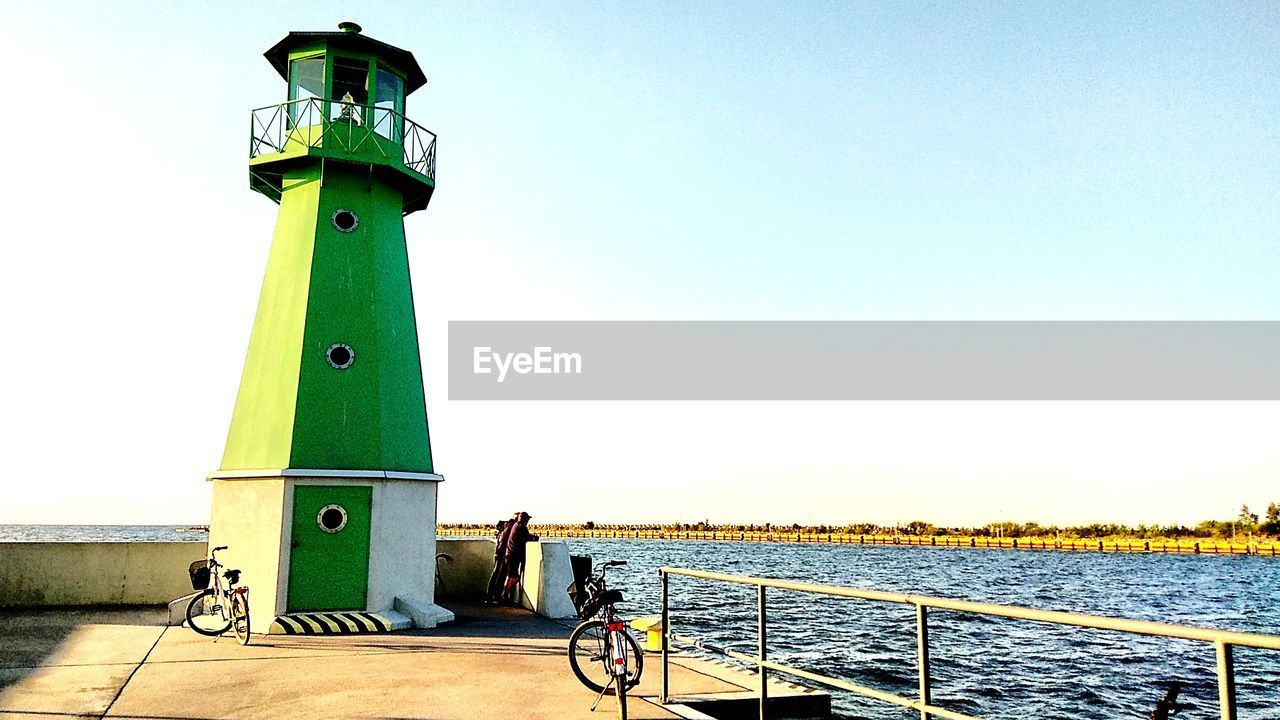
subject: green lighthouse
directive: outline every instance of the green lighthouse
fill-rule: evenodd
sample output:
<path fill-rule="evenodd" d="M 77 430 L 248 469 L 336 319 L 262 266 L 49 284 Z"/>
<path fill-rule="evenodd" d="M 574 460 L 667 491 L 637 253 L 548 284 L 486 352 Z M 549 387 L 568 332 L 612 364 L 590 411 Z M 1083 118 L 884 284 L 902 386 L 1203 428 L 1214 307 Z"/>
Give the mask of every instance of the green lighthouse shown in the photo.
<path fill-rule="evenodd" d="M 428 81 L 411 53 L 363 35 L 358 24 L 342 23 L 338 32 L 291 32 L 264 53 L 288 85 L 287 101 L 251 112 L 249 186 L 280 205 L 247 357 L 220 469 L 214 473 L 210 544 L 230 546 L 225 558 L 253 585 L 253 626 L 279 632 L 355 632 L 413 625 L 432 626 L 453 616 L 433 603 L 437 483 L 431 452 L 403 217 L 428 206 L 435 186 L 435 136 L 405 116 L 405 98 Z"/>

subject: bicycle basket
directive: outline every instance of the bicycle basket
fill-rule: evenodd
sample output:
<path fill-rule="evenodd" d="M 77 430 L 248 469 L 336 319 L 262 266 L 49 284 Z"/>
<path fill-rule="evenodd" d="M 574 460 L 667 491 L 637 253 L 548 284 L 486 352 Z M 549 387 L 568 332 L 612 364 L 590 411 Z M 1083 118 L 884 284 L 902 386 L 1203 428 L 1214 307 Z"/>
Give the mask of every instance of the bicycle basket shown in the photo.
<path fill-rule="evenodd" d="M 602 593 L 588 593 L 587 597 L 580 600 L 577 593 L 571 587 L 569 593 L 579 613 L 579 619 L 586 620 L 596 616 L 606 604 L 615 604 L 623 602 L 623 597 L 621 592 L 617 590 L 607 590 Z"/>
<path fill-rule="evenodd" d="M 189 569 L 189 573 L 193 589 L 198 591 L 203 590 L 209 587 L 211 576 L 209 565 L 209 561 L 206 559 L 191 563 Z"/>
<path fill-rule="evenodd" d="M 598 614 L 603 605 L 598 596 L 593 596 L 588 598 L 579 609 L 579 613 L 580 619 L 585 620 L 589 619 Z"/>
<path fill-rule="evenodd" d="M 575 581 L 567 587 L 567 593 L 578 614 L 580 619 L 585 619 L 590 616 L 583 614 L 588 597 L 588 593 L 581 587 L 581 583 Z"/>

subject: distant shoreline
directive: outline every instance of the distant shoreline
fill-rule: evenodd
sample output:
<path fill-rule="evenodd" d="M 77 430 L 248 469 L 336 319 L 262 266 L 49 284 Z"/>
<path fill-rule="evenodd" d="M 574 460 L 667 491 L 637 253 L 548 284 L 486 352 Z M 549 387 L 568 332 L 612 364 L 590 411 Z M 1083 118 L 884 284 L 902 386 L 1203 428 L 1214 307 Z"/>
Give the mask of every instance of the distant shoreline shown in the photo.
<path fill-rule="evenodd" d="M 1037 537 L 995 537 L 985 536 L 824 533 L 800 531 L 718 531 L 540 527 L 530 528 L 545 538 L 649 540 L 759 542 L 806 543 L 849 545 L 960 548 L 1081 552 L 1228 555 L 1280 557 L 1280 540 L 1265 538 L 1252 541 L 1237 541 L 1209 538 L 1145 538 L 1123 537 L 1085 538 Z M 448 524 L 438 526 L 437 535 L 441 537 L 493 537 L 494 526 Z"/>

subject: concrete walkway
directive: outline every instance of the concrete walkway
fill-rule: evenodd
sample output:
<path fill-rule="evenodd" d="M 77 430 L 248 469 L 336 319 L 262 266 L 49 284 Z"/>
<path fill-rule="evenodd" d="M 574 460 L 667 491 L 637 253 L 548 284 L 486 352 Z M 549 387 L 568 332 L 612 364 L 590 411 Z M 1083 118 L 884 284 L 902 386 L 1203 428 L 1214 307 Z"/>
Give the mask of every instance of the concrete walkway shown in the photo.
<path fill-rule="evenodd" d="M 595 695 L 579 684 L 565 659 L 569 627 L 518 611 L 459 606 L 457 623 L 432 630 L 361 636 L 255 636 L 253 645 L 243 648 L 229 635 L 215 642 L 183 628 L 166 628 L 164 610 L 50 610 L 0 613 L 0 718 L 128 718 L 155 720 L 234 718 L 365 718 L 446 720 L 457 718 L 582 719 L 614 717 L 612 698 L 605 698 L 596 714 L 588 711 Z M 693 660 L 673 666 L 671 684 L 673 694 L 707 696 L 743 693 L 752 676 L 710 670 Z M 641 685 L 633 694 L 629 715 L 638 720 L 680 717 L 655 703 L 662 678 L 658 656 L 648 655 Z"/>

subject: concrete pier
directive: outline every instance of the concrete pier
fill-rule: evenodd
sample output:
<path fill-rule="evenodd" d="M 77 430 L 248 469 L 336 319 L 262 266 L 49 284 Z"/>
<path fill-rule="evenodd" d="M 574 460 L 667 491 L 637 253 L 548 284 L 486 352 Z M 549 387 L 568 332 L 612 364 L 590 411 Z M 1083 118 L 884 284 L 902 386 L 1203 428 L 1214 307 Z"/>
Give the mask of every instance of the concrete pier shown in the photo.
<path fill-rule="evenodd" d="M 612 717 L 611 697 L 605 699 L 596 714 L 589 711 L 595 695 L 576 682 L 565 657 L 571 624 L 537 617 L 526 611 L 457 605 L 458 622 L 433 629 L 372 636 L 255 636 L 253 645 L 242 647 L 231 636 L 215 641 L 180 627 L 167 627 L 163 608 L 0 610 L 0 718 L 30 720 L 54 718 L 398 718 L 486 718 L 510 716 L 526 720 Z M 707 706 L 706 700 L 744 698 L 754 690 L 754 676 L 691 658 L 679 658 L 672 664 L 671 691 Z M 658 656 L 648 655 L 641 685 L 631 694 L 630 717 L 640 719 L 708 717 L 688 707 L 662 707 L 657 701 L 662 676 Z M 805 716 L 825 716 L 828 696 L 777 683 L 770 699 L 791 697 Z"/>

